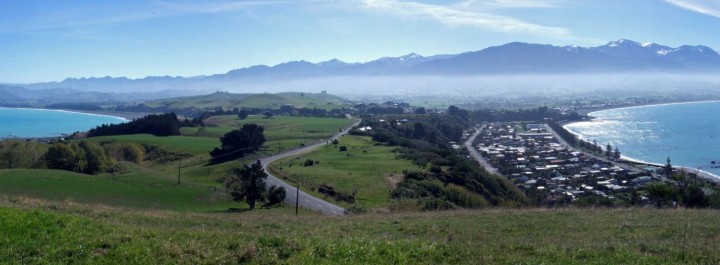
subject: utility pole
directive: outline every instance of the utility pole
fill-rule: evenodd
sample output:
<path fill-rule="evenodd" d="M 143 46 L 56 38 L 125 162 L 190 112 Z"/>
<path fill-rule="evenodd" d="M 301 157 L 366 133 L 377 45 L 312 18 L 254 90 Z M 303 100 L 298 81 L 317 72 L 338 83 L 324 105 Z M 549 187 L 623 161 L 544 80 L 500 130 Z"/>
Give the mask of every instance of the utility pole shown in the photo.
<path fill-rule="evenodd" d="M 177 184 L 180 185 L 180 181 L 181 167 L 181 160 L 179 160 L 178 163 L 178 175 Z"/>
<path fill-rule="evenodd" d="M 296 211 L 296 216 L 298 215 L 299 203 L 299 194 L 300 184 L 299 179 L 297 179 L 296 196 L 296 205 L 295 213 Z"/>

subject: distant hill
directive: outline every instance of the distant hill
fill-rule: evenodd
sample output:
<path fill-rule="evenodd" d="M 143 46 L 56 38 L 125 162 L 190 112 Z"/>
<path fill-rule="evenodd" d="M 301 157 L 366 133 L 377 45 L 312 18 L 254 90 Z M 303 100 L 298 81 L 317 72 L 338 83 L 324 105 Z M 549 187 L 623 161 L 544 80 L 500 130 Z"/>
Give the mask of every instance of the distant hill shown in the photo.
<path fill-rule="evenodd" d="M 208 110 L 215 110 L 219 108 L 226 110 L 249 108 L 272 109 L 278 109 L 285 105 L 291 105 L 296 108 L 307 108 L 330 109 L 350 108 L 352 106 L 346 101 L 338 96 L 322 93 L 311 93 L 289 92 L 273 94 L 264 93 L 262 94 L 254 94 L 248 93 L 240 94 L 236 94 L 225 92 L 216 92 L 208 95 L 206 95 L 172 98 L 148 101 L 134 106 L 127 106 L 125 110 L 131 111 L 150 112 L 174 112 L 184 115 L 191 115 Z"/>
<path fill-rule="evenodd" d="M 91 91 L 107 93 L 144 93 L 162 91 L 175 91 L 175 93 L 160 93 L 157 98 L 181 95 L 200 94 L 218 90 L 248 93 L 252 92 L 318 89 L 318 84 L 312 80 L 354 77 L 417 76 L 468 76 L 528 74 L 609 74 L 621 73 L 720 74 L 720 55 L 710 47 L 685 45 L 674 48 L 652 43 L 643 43 L 622 39 L 598 47 L 558 46 L 514 42 L 481 50 L 452 55 L 422 56 L 414 53 L 397 57 L 385 57 L 363 63 L 348 63 L 335 59 L 323 62 L 292 61 L 273 66 L 257 65 L 208 76 L 186 77 L 175 77 L 165 76 L 131 79 L 123 77 L 79 78 L 69 78 L 60 82 L 53 82 L 17 85 L 31 90 L 63 89 L 73 91 Z M 353 91 L 353 86 L 362 84 L 354 80 L 336 82 L 321 88 L 336 91 Z M 367 85 L 364 80 L 359 80 L 371 88 L 393 89 L 392 85 L 384 83 Z M 288 82 L 304 81 L 300 84 Z M 81 95 L 88 98 L 93 95 Z M 94 95 L 101 98 L 105 95 Z"/>

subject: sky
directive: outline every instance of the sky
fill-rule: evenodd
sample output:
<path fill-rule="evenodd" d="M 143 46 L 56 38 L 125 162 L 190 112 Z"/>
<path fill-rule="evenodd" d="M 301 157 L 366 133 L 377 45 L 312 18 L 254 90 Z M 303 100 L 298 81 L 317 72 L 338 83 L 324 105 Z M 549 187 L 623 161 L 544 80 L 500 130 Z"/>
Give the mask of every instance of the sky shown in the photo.
<path fill-rule="evenodd" d="M 100 0 L 0 0 L 0 83 L 29 83 L 62 80 L 66 78 L 97 77 L 193 76 L 217 74 L 258 64 L 271 65 L 297 60 L 316 62 L 337 59 L 347 62 L 366 62 L 385 56 L 400 56 L 414 52 L 422 55 L 451 54 L 478 50 L 515 41 L 559 45 L 597 46 L 622 38 L 676 47 L 684 44 L 705 45 L 720 51 L 720 0 L 221 0 L 192 1 L 184 0 L 128 0 L 122 1 Z"/>

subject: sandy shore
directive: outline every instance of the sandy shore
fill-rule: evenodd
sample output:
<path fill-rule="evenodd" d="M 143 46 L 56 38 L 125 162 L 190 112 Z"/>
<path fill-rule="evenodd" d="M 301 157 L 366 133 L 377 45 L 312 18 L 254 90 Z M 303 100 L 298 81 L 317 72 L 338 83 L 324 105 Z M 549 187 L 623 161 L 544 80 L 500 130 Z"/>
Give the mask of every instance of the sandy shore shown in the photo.
<path fill-rule="evenodd" d="M 153 113 L 145 113 L 127 112 L 105 111 L 94 111 L 82 110 L 60 109 L 46 109 L 49 110 L 58 110 L 70 112 L 89 114 L 97 115 L 110 116 L 122 118 L 128 120 L 132 120 L 146 116 Z"/>

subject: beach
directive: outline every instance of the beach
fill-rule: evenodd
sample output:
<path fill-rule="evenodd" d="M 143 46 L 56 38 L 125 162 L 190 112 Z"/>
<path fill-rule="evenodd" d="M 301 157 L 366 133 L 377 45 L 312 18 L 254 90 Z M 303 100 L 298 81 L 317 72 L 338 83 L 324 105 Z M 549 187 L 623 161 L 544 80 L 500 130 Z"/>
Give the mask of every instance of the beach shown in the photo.
<path fill-rule="evenodd" d="M 710 161 L 716 161 L 715 155 L 711 148 L 718 144 L 718 138 L 713 138 L 715 124 L 710 120 L 703 118 L 712 116 L 713 110 L 703 110 L 702 106 L 709 105 L 715 107 L 719 101 L 715 100 L 679 102 L 629 106 L 596 110 L 587 114 L 593 119 L 586 121 L 572 122 L 563 124 L 564 128 L 579 138 L 587 140 L 598 139 L 598 143 L 602 146 L 611 141 L 615 147 L 620 146 L 625 161 L 643 165 L 664 166 L 662 164 L 645 161 L 664 161 L 668 156 L 672 157 L 674 168 L 689 173 L 696 174 L 701 178 L 714 183 L 720 183 L 720 175 L 703 168 L 711 168 Z M 681 122 L 675 125 L 670 125 L 665 123 L 675 121 L 665 117 L 685 109 L 696 109 L 693 115 L 674 117 Z M 593 115 L 601 111 L 627 110 L 638 109 L 631 111 L 623 111 Z M 680 108 L 684 104 L 700 104 Z M 643 109 L 650 107 L 664 107 L 656 109 Z M 604 118 L 598 121 L 598 116 Z M 673 113 L 664 113 L 669 111 Z"/>

